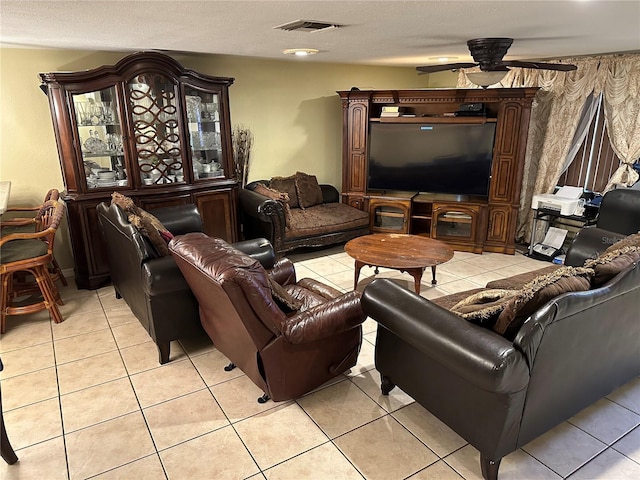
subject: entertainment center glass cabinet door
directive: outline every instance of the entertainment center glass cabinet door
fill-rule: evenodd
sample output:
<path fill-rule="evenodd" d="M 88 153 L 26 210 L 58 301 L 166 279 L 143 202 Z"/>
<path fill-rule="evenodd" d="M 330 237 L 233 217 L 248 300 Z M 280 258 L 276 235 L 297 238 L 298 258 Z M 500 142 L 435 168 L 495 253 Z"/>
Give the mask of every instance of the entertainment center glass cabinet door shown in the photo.
<path fill-rule="evenodd" d="M 478 227 L 483 217 L 484 208 L 480 205 L 458 204 L 440 204 L 434 203 L 433 207 L 431 237 L 436 239 L 445 241 L 458 247 L 468 247 L 460 249 L 474 251 L 478 250 L 482 252 L 482 243 L 478 238 Z"/>
<path fill-rule="evenodd" d="M 370 226 L 371 232 L 380 233 L 408 233 L 410 220 L 411 202 L 411 198 L 403 199 L 384 197 L 371 197 L 369 200 Z"/>

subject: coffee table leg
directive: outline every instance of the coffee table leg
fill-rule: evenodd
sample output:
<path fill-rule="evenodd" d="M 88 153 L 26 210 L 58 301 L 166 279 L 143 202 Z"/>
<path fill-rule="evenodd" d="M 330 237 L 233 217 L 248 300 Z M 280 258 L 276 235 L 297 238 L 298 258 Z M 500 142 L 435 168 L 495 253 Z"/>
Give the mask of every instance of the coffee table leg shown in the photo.
<path fill-rule="evenodd" d="M 403 271 L 405 271 L 414 277 L 414 283 L 416 295 L 420 293 L 421 284 L 421 280 L 424 270 L 424 268 L 414 268 L 412 269 L 407 269 Z"/>
<path fill-rule="evenodd" d="M 437 284 L 436 275 L 436 267 L 435 265 L 431 267 L 432 273 L 432 285 L 436 285 Z"/>
<path fill-rule="evenodd" d="M 356 290 L 357 289 L 358 281 L 360 273 L 361 270 L 364 265 L 365 264 L 357 260 L 355 260 L 355 264 L 354 283 L 354 290 Z"/>

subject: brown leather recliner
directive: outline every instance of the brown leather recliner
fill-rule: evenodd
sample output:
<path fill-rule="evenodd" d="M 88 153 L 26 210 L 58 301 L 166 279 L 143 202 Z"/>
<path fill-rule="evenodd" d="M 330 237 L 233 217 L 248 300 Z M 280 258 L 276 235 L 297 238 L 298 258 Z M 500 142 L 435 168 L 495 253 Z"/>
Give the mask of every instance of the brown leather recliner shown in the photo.
<path fill-rule="evenodd" d="M 360 306 L 360 294 L 356 292 L 342 293 L 310 278 L 296 282 L 295 270 L 291 261 L 285 258 L 280 259 L 268 270 L 257 261 L 220 239 L 208 237 L 200 232 L 175 237 L 169 244 L 170 250 L 199 303 L 201 323 L 216 347 L 247 375 L 265 394 L 258 400 L 262 403 L 270 398 L 277 402 L 301 396 L 355 365 L 362 340 L 361 322 L 366 318 Z M 285 288 L 285 303 L 301 303 L 300 309 L 285 313 L 288 308 L 281 305 L 272 294 L 272 289 L 281 302 L 283 296 L 279 285 Z M 272 285 L 269 277 L 278 284 Z"/>

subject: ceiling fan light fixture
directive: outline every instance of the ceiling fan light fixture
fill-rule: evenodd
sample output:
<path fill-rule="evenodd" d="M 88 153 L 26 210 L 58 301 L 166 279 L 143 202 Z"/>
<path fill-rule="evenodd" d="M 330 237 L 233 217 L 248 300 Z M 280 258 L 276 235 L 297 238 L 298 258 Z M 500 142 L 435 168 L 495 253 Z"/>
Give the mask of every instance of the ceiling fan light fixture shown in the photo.
<path fill-rule="evenodd" d="M 283 54 L 288 55 L 298 56 L 301 57 L 313 55 L 314 55 L 320 52 L 316 49 L 304 48 L 295 48 L 291 49 L 287 49 L 283 51 Z"/>
<path fill-rule="evenodd" d="M 496 84 L 503 80 L 503 79 L 509 71 L 482 71 L 478 72 L 471 72 L 465 73 L 469 81 L 474 84 L 485 88 L 491 85 Z"/>

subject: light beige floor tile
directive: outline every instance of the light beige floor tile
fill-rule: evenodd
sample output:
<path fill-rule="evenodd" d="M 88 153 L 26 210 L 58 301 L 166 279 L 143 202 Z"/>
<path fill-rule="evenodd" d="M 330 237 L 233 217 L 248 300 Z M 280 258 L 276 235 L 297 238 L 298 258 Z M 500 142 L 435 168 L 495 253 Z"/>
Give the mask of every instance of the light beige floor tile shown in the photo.
<path fill-rule="evenodd" d="M 421 288 L 420 296 L 427 299 L 431 300 L 437 298 L 438 298 L 449 294 L 444 291 L 437 286 L 429 286 L 426 288 Z"/>
<path fill-rule="evenodd" d="M 222 480 L 243 479 L 260 472 L 258 467 L 235 432 L 232 427 L 226 427 L 160 452 L 160 456 L 169 480 L 218 479 Z"/>
<path fill-rule="evenodd" d="M 54 339 L 57 340 L 102 330 L 108 329 L 109 325 L 104 314 L 93 312 L 89 314 L 85 314 L 73 315 L 66 318 L 64 322 L 55 325 L 52 329 Z"/>
<path fill-rule="evenodd" d="M 95 297 L 97 291 L 94 290 L 78 289 L 76 285 L 73 277 L 67 277 L 68 284 L 66 287 L 58 283 L 57 287 L 60 294 L 65 301 L 75 298 L 82 297 Z"/>
<path fill-rule="evenodd" d="M 160 367 L 158 349 L 156 344 L 148 337 L 148 341 L 130 347 L 122 348 L 120 352 L 127 370 L 130 375 Z M 170 345 L 170 350 L 169 363 L 176 361 L 183 360 L 187 357 L 179 341 L 173 341 Z"/>
<path fill-rule="evenodd" d="M 334 445 L 328 442 L 280 464 L 266 471 L 265 475 L 268 480 L 286 480 L 319 479 L 362 480 L 362 476 L 358 472 Z"/>
<path fill-rule="evenodd" d="M 328 441 L 328 438 L 314 423 L 296 403 L 289 403 L 275 408 L 237 423 L 234 427 L 242 440 L 259 466 L 263 470 Z"/>
<path fill-rule="evenodd" d="M 449 294 L 461 292 L 477 288 L 484 286 L 465 279 L 461 279 L 456 281 L 451 282 L 440 285 L 438 285 L 439 289 Z"/>
<path fill-rule="evenodd" d="M 130 322 L 128 323 L 116 326 L 112 326 L 112 330 L 117 346 L 121 349 L 138 344 L 148 342 L 151 338 L 149 334 L 139 322 Z"/>
<path fill-rule="evenodd" d="M 571 424 L 565 422 L 525 445 L 522 449 L 554 471 L 564 477 L 605 449 L 606 445 Z"/>
<path fill-rule="evenodd" d="M 410 476 L 407 480 L 462 480 L 462 477 L 444 461 L 440 460 L 414 475 Z"/>
<path fill-rule="evenodd" d="M 499 270 L 494 271 L 489 271 L 482 274 L 468 277 L 466 279 L 480 285 L 486 286 L 487 283 L 497 280 L 505 278 L 505 276 L 503 272 Z"/>
<path fill-rule="evenodd" d="M 153 454 L 122 466 L 91 478 L 94 480 L 144 480 L 160 480 L 166 478 L 161 462 L 157 454 Z"/>
<path fill-rule="evenodd" d="M 377 332 L 378 324 L 376 321 L 371 318 L 367 318 L 362 324 L 362 328 L 363 334 Z"/>
<path fill-rule="evenodd" d="M 0 459 L 0 477 L 4 480 L 67 480 L 67 470 L 63 437 L 61 436 L 22 449 L 16 452 L 20 461 L 13 465 L 9 465 Z"/>
<path fill-rule="evenodd" d="M 116 306 L 112 306 L 105 310 L 106 317 L 108 322 L 111 327 L 115 327 L 126 324 L 139 321 L 131 311 L 124 301 L 125 300 L 117 300 L 121 303 Z"/>
<path fill-rule="evenodd" d="M 375 348 L 369 341 L 363 340 L 357 362 L 355 366 L 351 368 L 351 373 L 350 371 L 349 376 L 358 375 L 375 368 L 374 360 Z"/>
<path fill-rule="evenodd" d="M 226 417 L 208 389 L 204 389 L 145 409 L 144 413 L 157 449 L 162 450 L 199 436 L 229 425 Z"/>
<path fill-rule="evenodd" d="M 247 377 L 243 376 L 209 387 L 211 391 L 226 415 L 232 423 L 236 422 L 256 414 L 275 408 L 278 404 L 272 401 L 269 401 L 263 404 L 258 403 L 257 399 L 265 393 L 260 389 Z"/>
<path fill-rule="evenodd" d="M 199 373 L 202 377 L 207 385 L 211 386 L 243 375 L 243 373 L 238 367 L 230 371 L 223 370 L 231 361 L 218 350 L 213 350 L 193 358 L 192 361 Z"/>
<path fill-rule="evenodd" d="M 107 329 L 79 335 L 54 341 L 56 360 L 58 365 L 112 351 L 117 349 L 111 330 Z"/>
<path fill-rule="evenodd" d="M 559 480 L 562 478 L 556 473 L 551 470 L 544 465 L 521 450 L 519 450 L 508 455 L 502 459 L 499 470 L 499 480 Z M 476 449 L 469 445 L 463 448 L 446 457 L 445 461 L 466 480 L 483 480 L 480 464 L 480 454 Z"/>
<path fill-rule="evenodd" d="M 626 384 L 620 387 L 606 397 L 613 401 L 638 414 L 640 414 L 640 378 L 635 378 Z"/>
<path fill-rule="evenodd" d="M 387 412 L 392 412 L 401 408 L 414 402 L 414 399 L 409 396 L 398 387 L 396 387 L 387 395 L 382 394 L 380 385 L 380 375 L 377 370 L 373 369 L 366 372 L 351 377 L 351 381 L 356 385 Z"/>
<path fill-rule="evenodd" d="M 391 478 L 405 478 L 421 470 L 438 459 L 435 454 L 422 444 L 394 419 L 388 415 L 335 439 L 334 442 L 343 453 L 366 478 L 372 480 L 385 480 Z"/>
<path fill-rule="evenodd" d="M 113 351 L 64 364 L 57 367 L 60 392 L 62 395 L 127 376 L 127 373 L 121 358 L 117 351 Z"/>
<path fill-rule="evenodd" d="M 392 415 L 397 420 L 416 436 L 420 440 L 439 456 L 442 458 L 463 447 L 467 442 L 447 426 L 418 403 L 414 403 L 394 412 Z"/>
<path fill-rule="evenodd" d="M 193 357 L 209 352 L 215 348 L 211 340 L 206 333 L 203 332 L 201 335 L 185 338 L 179 340 L 183 349 L 189 357 Z"/>
<path fill-rule="evenodd" d="M 577 471 L 568 477 L 571 480 L 616 479 L 635 479 L 640 478 L 640 465 L 632 460 L 628 459 L 618 452 L 612 449 L 609 449 L 599 455 Z"/>
<path fill-rule="evenodd" d="M 604 443 L 610 445 L 640 424 L 640 415 L 632 412 L 607 399 L 603 399 L 588 407 L 570 419 L 569 422 L 597 438 Z"/>
<path fill-rule="evenodd" d="M 137 411 L 66 435 L 66 446 L 68 458 L 70 480 L 83 479 L 112 469 L 152 454 L 155 450 L 141 412 Z"/>
<path fill-rule="evenodd" d="M 144 408 L 167 400 L 203 389 L 206 385 L 205 384 L 190 361 L 186 360 L 182 360 L 168 363 L 157 368 L 133 375 L 130 377 L 141 406 Z"/>
<path fill-rule="evenodd" d="M 55 367 L 51 367 L 45 369 L 2 380 L 2 403 L 4 411 L 10 410 L 41 401 L 52 398 L 57 398 L 58 394 L 58 386 Z"/>
<path fill-rule="evenodd" d="M 298 403 L 304 410 L 323 431 L 329 438 L 334 438 L 386 414 L 387 413 L 350 381 L 344 381 L 320 390 L 297 400 Z"/>
<path fill-rule="evenodd" d="M 62 429 L 60 417 L 60 409 L 58 399 L 54 398 L 12 410 L 4 413 L 4 421 L 8 436 L 12 445 L 15 450 L 54 438 L 62 435 Z"/>
<path fill-rule="evenodd" d="M 5 379 L 19 375 L 36 371 L 54 366 L 55 363 L 52 343 L 51 342 L 2 353 L 2 361 L 5 369 L 0 373 L 0 378 Z"/>
<path fill-rule="evenodd" d="M 105 312 L 106 312 L 112 309 L 122 308 L 127 306 L 125 300 L 122 298 L 116 298 L 114 290 L 107 294 L 98 295 L 101 304 Z"/>
<path fill-rule="evenodd" d="M 65 433 L 71 432 L 139 410 L 138 403 L 128 378 L 123 378 L 61 396 L 61 402 Z"/>
<path fill-rule="evenodd" d="M 36 321 L 31 321 L 16 325 L 8 319 L 7 324 L 6 332 L 0 336 L 0 354 L 14 350 L 46 343 L 50 343 L 52 338 L 51 320 L 47 319 L 40 319 Z M 15 317 L 20 318 L 25 316 Z"/>
<path fill-rule="evenodd" d="M 95 293 L 91 295 L 84 295 L 66 299 L 64 296 L 65 304 L 59 307 L 60 312 L 64 318 L 72 316 L 97 312 L 103 313 L 103 309 L 98 297 Z"/>
<path fill-rule="evenodd" d="M 617 451 L 623 454 L 633 460 L 640 465 L 640 427 L 637 427 L 613 445 L 613 448 Z"/>
<path fill-rule="evenodd" d="M 461 278 L 464 278 L 485 273 L 486 272 L 486 268 L 478 266 L 463 260 L 458 262 L 449 263 L 449 262 L 437 266 L 437 272 L 441 272 Z M 428 273 L 425 271 L 425 275 Z"/>

